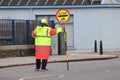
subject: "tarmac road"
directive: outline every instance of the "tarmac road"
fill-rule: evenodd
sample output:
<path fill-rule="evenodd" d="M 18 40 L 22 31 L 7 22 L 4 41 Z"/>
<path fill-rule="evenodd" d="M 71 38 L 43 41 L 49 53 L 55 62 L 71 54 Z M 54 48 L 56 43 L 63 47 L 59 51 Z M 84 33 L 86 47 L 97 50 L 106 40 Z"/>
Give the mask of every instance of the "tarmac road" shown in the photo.
<path fill-rule="evenodd" d="M 0 80 L 120 80 L 120 58 L 116 58 L 118 59 L 103 60 L 89 61 L 81 61 L 73 62 L 69 62 L 69 66 L 70 70 L 68 71 L 66 67 L 66 63 L 65 62 L 51 63 L 48 64 L 47 67 L 49 70 L 47 71 L 36 71 L 34 70 L 35 66 L 36 65 L 32 65 L 22 66 L 12 67 L 0 69 Z"/>

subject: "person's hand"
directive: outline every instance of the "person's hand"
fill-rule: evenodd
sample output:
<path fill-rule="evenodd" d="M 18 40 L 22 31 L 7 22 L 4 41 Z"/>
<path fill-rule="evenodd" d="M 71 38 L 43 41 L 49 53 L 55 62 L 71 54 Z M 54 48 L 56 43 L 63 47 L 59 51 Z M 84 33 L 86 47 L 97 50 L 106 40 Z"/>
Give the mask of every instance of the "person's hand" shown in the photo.
<path fill-rule="evenodd" d="M 63 22 L 62 27 L 63 30 L 64 28 L 65 30 L 66 26 Z"/>

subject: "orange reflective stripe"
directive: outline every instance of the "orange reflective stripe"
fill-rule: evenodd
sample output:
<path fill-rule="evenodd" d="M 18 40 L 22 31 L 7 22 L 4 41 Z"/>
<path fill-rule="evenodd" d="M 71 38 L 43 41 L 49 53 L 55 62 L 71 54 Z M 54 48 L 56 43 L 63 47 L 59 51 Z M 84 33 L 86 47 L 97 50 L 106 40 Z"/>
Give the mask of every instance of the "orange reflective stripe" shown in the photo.
<path fill-rule="evenodd" d="M 40 52 L 45 53 L 43 52 L 47 53 L 45 52 L 50 52 L 50 50 L 36 50 L 36 52 Z"/>
<path fill-rule="evenodd" d="M 50 50 L 50 46 L 35 46 L 35 50 Z"/>

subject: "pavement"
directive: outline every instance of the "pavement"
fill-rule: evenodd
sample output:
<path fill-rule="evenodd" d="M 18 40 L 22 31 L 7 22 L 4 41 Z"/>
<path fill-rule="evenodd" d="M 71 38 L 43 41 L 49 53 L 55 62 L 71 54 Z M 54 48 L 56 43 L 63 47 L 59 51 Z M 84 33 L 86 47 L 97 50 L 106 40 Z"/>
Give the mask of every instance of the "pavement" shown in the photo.
<path fill-rule="evenodd" d="M 112 59 L 120 57 L 118 55 L 114 55 L 110 54 L 111 55 L 104 55 L 106 54 L 101 55 L 98 53 L 73 53 L 68 55 L 68 59 L 69 63 L 71 61 L 84 61 L 97 60 L 101 60 Z M 31 65 L 35 64 L 35 57 L 33 56 L 28 56 L 26 57 L 16 57 L 4 58 L 0 59 L 0 68 L 12 67 L 16 66 Z M 66 55 L 51 55 L 48 61 L 48 63 L 62 62 L 66 62 Z"/>

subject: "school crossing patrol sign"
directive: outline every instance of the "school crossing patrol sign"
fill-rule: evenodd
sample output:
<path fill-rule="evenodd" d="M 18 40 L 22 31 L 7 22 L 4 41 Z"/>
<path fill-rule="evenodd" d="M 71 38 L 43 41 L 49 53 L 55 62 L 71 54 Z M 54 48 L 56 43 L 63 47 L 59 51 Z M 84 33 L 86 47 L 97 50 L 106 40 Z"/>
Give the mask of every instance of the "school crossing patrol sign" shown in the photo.
<path fill-rule="evenodd" d="M 66 9 L 59 9 L 56 13 L 56 18 L 58 22 L 64 23 L 69 21 L 70 19 L 70 12 Z"/>
<path fill-rule="evenodd" d="M 70 12 L 66 9 L 59 9 L 56 13 L 56 20 L 61 23 L 62 23 L 63 26 L 67 26 L 65 24 L 66 21 L 67 23 L 70 19 Z M 67 35 L 65 34 L 67 34 L 65 30 L 66 29 L 63 29 L 64 33 L 64 35 L 63 33 L 65 45 L 66 53 L 66 58 L 67 66 L 67 70 L 69 70 L 68 58 L 67 45 Z M 62 36 L 62 35 L 61 34 L 61 36 Z"/>

